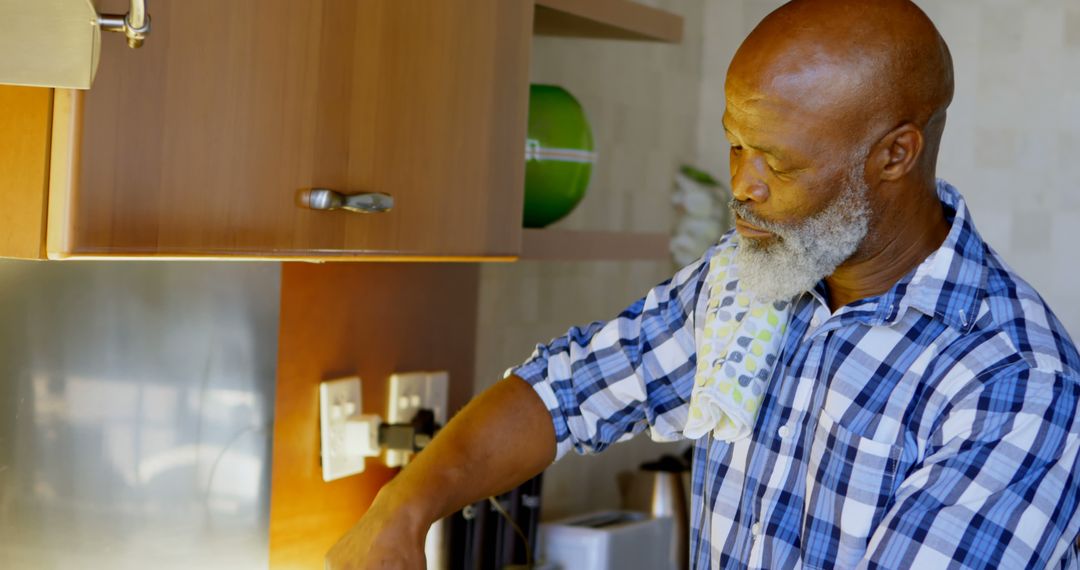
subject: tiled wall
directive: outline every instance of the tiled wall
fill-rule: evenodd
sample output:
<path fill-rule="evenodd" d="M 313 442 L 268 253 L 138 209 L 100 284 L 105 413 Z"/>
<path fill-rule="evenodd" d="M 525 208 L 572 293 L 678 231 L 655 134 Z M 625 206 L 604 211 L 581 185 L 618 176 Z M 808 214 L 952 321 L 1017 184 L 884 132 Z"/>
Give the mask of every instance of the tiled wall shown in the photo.
<path fill-rule="evenodd" d="M 1080 179 L 1080 4 L 1073 0 L 919 0 L 951 45 L 957 70 L 957 91 L 950 115 L 938 171 L 965 193 L 984 237 L 1044 295 L 1075 337 L 1080 331 Z M 648 2 L 684 15 L 686 39 L 679 47 L 646 43 L 536 38 L 532 69 L 532 81 L 562 84 L 581 100 L 592 122 L 600 158 L 584 202 L 556 228 L 667 231 L 675 221 L 669 201 L 673 172 L 683 161 L 693 161 L 725 180 L 727 176 L 727 144 L 719 123 L 724 109 L 723 84 L 729 60 L 741 41 L 759 20 L 782 3 L 777 0 L 669 0 Z M 609 318 L 674 271 L 666 262 L 600 263 L 521 262 L 483 267 L 481 275 L 476 387 L 479 391 L 500 377 L 503 369 L 526 358 L 534 345 L 564 332 L 569 325 Z M 641 439 L 614 447 L 599 458 L 569 457 L 549 469 L 546 480 L 545 519 L 618 504 L 613 474 L 664 452 L 682 448 L 659 446 Z"/>
<path fill-rule="evenodd" d="M 982 235 L 1014 267 L 1041 292 L 1075 338 L 1080 336 L 1080 199 L 1080 3 L 1075 0 L 918 0 L 950 45 L 956 69 L 956 95 L 950 110 L 938 173 L 958 187 L 966 197 Z M 699 135 L 700 161 L 715 171 L 727 172 L 727 144 L 719 126 L 724 107 L 723 83 L 727 65 L 743 37 L 770 11 L 783 3 L 776 0 L 736 0 L 705 3 L 701 105 Z"/>
<path fill-rule="evenodd" d="M 677 166 L 694 158 L 701 63 L 701 16 L 704 0 L 665 0 L 645 3 L 665 8 L 686 17 L 685 40 L 677 46 L 645 42 L 536 38 L 533 45 L 532 82 L 561 84 L 580 100 L 591 122 L 599 158 L 585 197 L 573 213 L 552 227 L 581 230 L 669 232 L 675 218 L 669 199 Z M 527 359 L 535 344 L 565 333 L 570 326 L 610 318 L 675 272 L 671 262 L 525 262 L 484 265 L 481 274 L 476 366 L 478 391 L 499 379 L 506 368 Z M 598 457 L 570 456 L 549 469 L 545 477 L 544 518 L 619 505 L 614 473 L 681 448 L 654 444 L 645 437 L 616 446 Z"/>
<path fill-rule="evenodd" d="M 1080 149 L 1080 3 L 1075 0 L 1022 0 L 990 2 L 983 0 L 925 0 L 919 3 L 937 24 L 951 46 L 957 71 L 957 94 L 950 113 L 939 171 L 966 195 L 981 233 L 1019 273 L 1041 292 L 1075 338 L 1080 338 Z"/>

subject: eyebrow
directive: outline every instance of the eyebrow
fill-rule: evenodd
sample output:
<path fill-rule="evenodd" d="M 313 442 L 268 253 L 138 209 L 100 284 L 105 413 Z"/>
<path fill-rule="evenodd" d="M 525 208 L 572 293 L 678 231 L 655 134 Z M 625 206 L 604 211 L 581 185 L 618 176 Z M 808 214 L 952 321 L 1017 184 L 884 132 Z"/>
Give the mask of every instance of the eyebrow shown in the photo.
<path fill-rule="evenodd" d="M 758 151 L 767 153 L 779 159 L 784 160 L 788 158 L 786 154 L 776 148 L 762 145 L 743 144 L 745 146 Z M 721 122 L 724 131 L 730 135 L 734 135 L 726 125 L 726 121 L 722 118 Z"/>

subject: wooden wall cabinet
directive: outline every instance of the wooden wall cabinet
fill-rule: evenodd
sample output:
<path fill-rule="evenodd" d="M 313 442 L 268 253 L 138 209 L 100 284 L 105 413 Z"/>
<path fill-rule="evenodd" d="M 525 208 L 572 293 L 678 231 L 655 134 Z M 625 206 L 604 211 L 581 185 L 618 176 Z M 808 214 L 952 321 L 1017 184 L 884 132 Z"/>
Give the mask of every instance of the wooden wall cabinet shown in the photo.
<path fill-rule="evenodd" d="M 143 48 L 132 51 L 120 41 L 103 42 L 100 69 L 93 88 L 85 92 L 56 90 L 54 99 L 46 247 L 48 257 L 149 256 L 306 258 L 513 258 L 519 250 L 530 44 L 533 12 L 532 2 L 496 0 L 441 0 L 434 2 L 387 0 L 188 0 L 153 4 L 153 32 Z M 395 209 L 379 214 L 311 210 L 298 205 L 298 193 L 319 186 L 347 193 L 375 191 L 393 195 Z"/>
<path fill-rule="evenodd" d="M 521 230 L 530 49 L 533 34 L 679 42 L 682 18 L 626 0 L 229 0 L 186 0 L 152 4 L 152 34 L 141 49 L 129 50 L 122 41 L 102 41 L 101 66 L 89 92 L 0 86 L 0 102 L 7 116 L 0 118 L 0 222 L 0 258 L 244 258 L 324 260 L 511 260 L 523 255 Z M 394 197 L 394 210 L 378 214 L 310 210 L 297 203 L 301 193 L 311 188 L 328 188 L 342 193 L 381 192 Z M 124 12 L 125 0 L 102 0 L 102 12 Z"/>

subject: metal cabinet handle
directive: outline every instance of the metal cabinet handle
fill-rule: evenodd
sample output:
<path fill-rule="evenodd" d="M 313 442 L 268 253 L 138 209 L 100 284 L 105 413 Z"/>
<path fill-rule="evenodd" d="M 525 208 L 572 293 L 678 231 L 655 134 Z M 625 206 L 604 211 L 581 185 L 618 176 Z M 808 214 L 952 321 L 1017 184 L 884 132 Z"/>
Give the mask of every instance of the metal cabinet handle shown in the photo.
<path fill-rule="evenodd" d="M 380 213 L 389 211 L 393 208 L 394 202 L 392 196 L 382 193 L 370 192 L 347 195 L 326 188 L 316 188 L 301 192 L 299 199 L 301 206 L 315 210 L 346 210 L 361 213 Z"/>
<path fill-rule="evenodd" d="M 130 0 L 130 10 L 126 15 L 120 14 L 98 14 L 98 25 L 105 31 L 122 33 L 126 36 L 129 47 L 139 49 L 150 32 L 150 16 L 147 12 L 146 0 Z"/>

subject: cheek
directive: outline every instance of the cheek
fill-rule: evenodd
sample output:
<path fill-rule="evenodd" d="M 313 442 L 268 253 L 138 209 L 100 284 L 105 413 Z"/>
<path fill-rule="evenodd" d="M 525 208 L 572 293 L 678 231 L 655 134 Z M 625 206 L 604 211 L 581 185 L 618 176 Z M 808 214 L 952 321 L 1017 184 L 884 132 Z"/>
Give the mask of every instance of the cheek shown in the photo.
<path fill-rule="evenodd" d="M 762 210 L 761 215 L 773 221 L 784 224 L 798 223 L 821 212 L 839 194 L 841 187 L 841 180 L 825 180 L 804 177 L 786 181 L 774 181 L 770 186 L 770 200 Z"/>
<path fill-rule="evenodd" d="M 815 192 L 798 181 L 774 181 L 769 184 L 770 189 L 769 200 L 759 210 L 761 216 L 778 223 L 785 224 L 797 223 L 813 213 L 815 209 Z"/>

